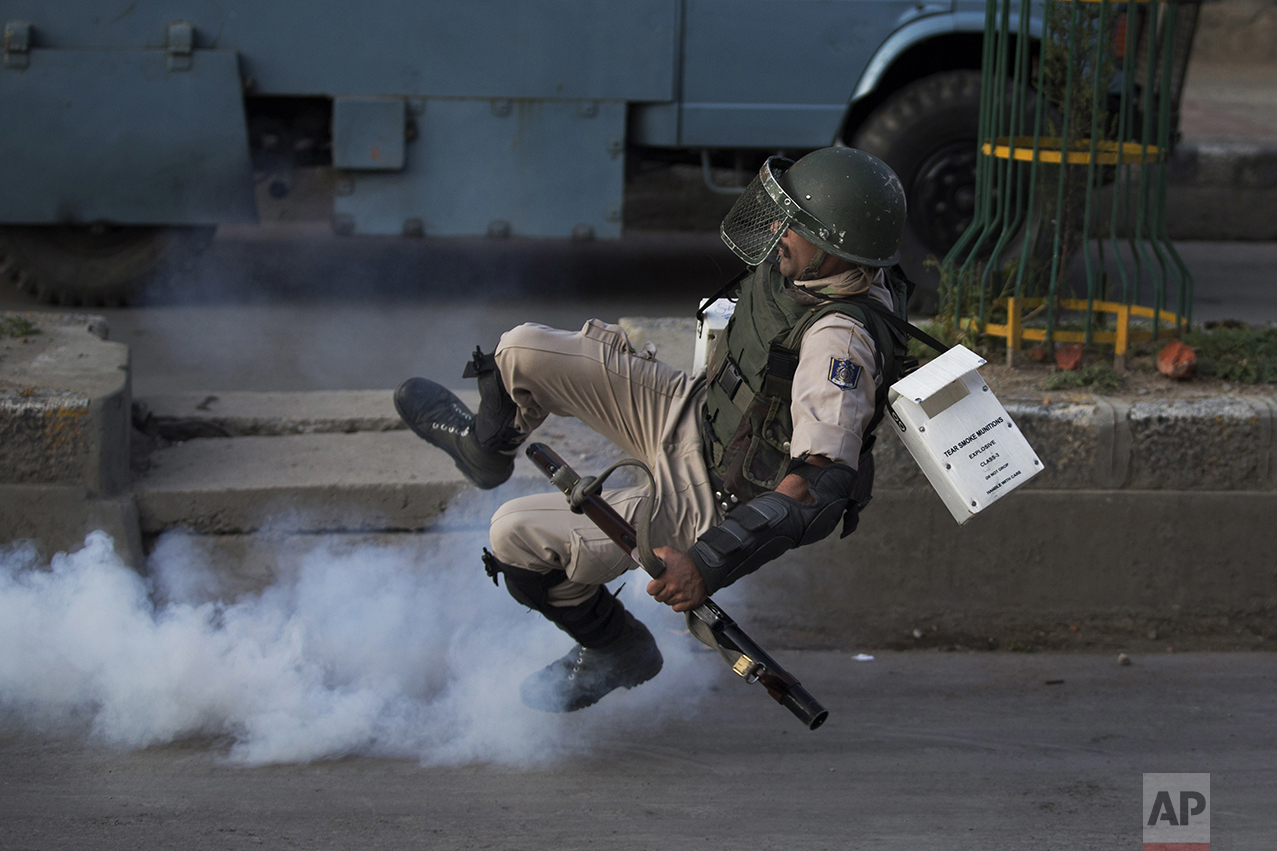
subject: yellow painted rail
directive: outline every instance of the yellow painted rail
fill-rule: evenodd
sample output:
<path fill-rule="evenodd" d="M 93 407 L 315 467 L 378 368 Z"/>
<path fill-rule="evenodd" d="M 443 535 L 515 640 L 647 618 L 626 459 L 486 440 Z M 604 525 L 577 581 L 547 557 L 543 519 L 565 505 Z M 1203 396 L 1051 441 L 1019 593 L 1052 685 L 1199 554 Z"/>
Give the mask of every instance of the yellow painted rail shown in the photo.
<path fill-rule="evenodd" d="M 1068 165 L 1085 165 L 1091 162 L 1091 139 L 1081 139 L 1070 143 L 1067 153 L 1062 152 L 1062 137 L 1041 137 L 1035 152 L 1033 136 L 1016 137 L 1000 137 L 983 143 L 982 152 L 985 156 L 1029 162 L 1036 160 L 1040 162 L 1058 164 L 1064 159 Z M 1129 165 L 1161 162 L 1163 158 L 1161 150 L 1155 145 L 1143 145 L 1137 142 L 1121 143 L 1100 139 L 1096 144 L 1095 163 L 1111 165 L 1119 163 Z"/>
<path fill-rule="evenodd" d="M 1128 351 L 1131 343 L 1147 341 L 1153 338 L 1152 328 L 1131 330 L 1132 317 L 1154 320 L 1160 334 L 1163 329 L 1178 333 L 1189 329 L 1188 321 L 1169 311 L 1156 311 L 1148 307 L 1104 301 L 1089 302 L 1083 299 L 1059 299 L 1054 302 L 1058 309 L 1086 312 L 1089 308 L 1096 313 L 1110 313 L 1116 316 L 1115 330 L 1092 330 L 1090 342 L 1114 344 L 1117 357 L 1123 357 Z M 1036 309 L 1047 302 L 1041 298 L 1019 298 L 1011 297 L 997 301 L 1008 309 L 1008 321 L 1003 324 L 986 324 L 982 333 L 1006 339 L 1009 350 L 1018 350 L 1023 341 L 1045 341 L 1047 336 L 1046 328 L 1024 327 L 1024 313 Z M 1057 342 L 1086 342 L 1086 335 L 1083 331 L 1055 330 L 1050 337 Z M 970 327 L 977 327 L 975 320 L 967 320 Z"/>

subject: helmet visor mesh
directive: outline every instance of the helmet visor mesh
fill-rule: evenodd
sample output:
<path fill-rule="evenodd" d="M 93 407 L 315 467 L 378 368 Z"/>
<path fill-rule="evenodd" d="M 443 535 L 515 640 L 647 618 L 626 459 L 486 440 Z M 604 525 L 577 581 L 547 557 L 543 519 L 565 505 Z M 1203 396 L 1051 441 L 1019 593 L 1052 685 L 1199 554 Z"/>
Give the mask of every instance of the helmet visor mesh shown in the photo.
<path fill-rule="evenodd" d="M 761 172 L 749 185 L 735 203 L 724 219 L 720 228 L 722 239 L 734 253 L 751 266 L 756 266 L 766 260 L 789 225 L 791 218 L 772 198 L 764 184 L 763 176 Z"/>

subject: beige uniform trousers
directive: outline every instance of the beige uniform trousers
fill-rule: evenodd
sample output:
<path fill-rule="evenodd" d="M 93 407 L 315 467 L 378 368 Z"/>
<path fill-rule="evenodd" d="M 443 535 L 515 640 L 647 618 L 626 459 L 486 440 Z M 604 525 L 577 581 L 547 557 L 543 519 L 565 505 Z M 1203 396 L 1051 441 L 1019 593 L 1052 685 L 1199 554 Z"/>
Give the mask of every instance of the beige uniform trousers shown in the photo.
<path fill-rule="evenodd" d="M 494 354 L 505 386 L 519 410 L 515 426 L 527 434 L 551 414 L 576 418 L 652 469 L 659 494 L 652 529 L 653 547 L 668 545 L 686 551 L 704 531 L 720 519 L 703 457 L 699 418 L 706 391 L 703 376 L 694 377 L 659 361 L 635 353 L 620 327 L 592 319 L 577 333 L 527 323 L 504 334 Z M 505 564 L 538 572 L 565 570 L 568 579 L 548 590 L 551 605 L 571 606 L 588 600 L 598 587 L 638 565 L 588 519 L 571 511 L 558 491 L 510 500 L 493 515 L 490 532 L 493 553 Z M 644 486 L 603 490 L 603 497 L 632 524 L 643 501 Z"/>

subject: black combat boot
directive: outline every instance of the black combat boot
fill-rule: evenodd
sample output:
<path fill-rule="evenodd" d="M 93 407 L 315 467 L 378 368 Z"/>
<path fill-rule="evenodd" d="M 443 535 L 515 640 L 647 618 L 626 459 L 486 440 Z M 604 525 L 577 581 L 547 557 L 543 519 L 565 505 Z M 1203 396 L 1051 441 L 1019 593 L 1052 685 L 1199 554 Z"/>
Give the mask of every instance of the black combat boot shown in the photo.
<path fill-rule="evenodd" d="M 418 436 L 447 453 L 467 479 L 481 489 L 492 489 L 507 481 L 512 473 L 517 449 L 525 436 L 512 426 L 518 409 L 505 389 L 492 355 L 484 355 L 477 347 L 473 361 L 466 366 L 463 378 L 475 377 L 479 379 L 480 407 L 477 415 L 472 413 L 456 395 L 436 382 L 422 378 L 411 378 L 401 384 L 394 393 L 395 407 L 402 419 Z"/>
<path fill-rule="evenodd" d="M 545 712 L 571 712 L 590 706 L 617 688 L 632 688 L 655 677 L 662 668 L 663 659 L 651 634 L 645 626 L 631 615 L 616 598 L 601 587 L 588 602 L 572 607 L 554 607 L 543 613 L 579 642 L 568 654 L 524 680 L 521 686 L 521 699 L 526 706 Z"/>

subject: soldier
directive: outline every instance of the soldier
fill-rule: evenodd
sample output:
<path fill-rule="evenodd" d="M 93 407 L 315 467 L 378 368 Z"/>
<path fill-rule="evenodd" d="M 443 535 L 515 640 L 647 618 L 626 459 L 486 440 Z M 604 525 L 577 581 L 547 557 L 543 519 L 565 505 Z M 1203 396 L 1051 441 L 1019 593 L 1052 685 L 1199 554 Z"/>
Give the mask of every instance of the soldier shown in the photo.
<path fill-rule="evenodd" d="M 886 388 L 899 374 L 905 342 L 882 315 L 904 316 L 905 282 L 895 269 L 906 215 L 904 193 L 896 176 L 880 159 L 850 148 L 826 148 L 791 163 L 777 156 L 768 160 L 721 225 L 722 238 L 752 268 L 740 279 L 737 309 L 702 373 L 690 375 L 634 350 L 620 328 L 592 319 L 575 334 L 529 323 L 504 333 L 493 355 L 478 351 L 462 375 L 479 379 L 480 406 L 474 414 L 449 390 L 425 378 L 408 379 L 395 392 L 396 409 L 415 434 L 450 454 L 463 474 L 479 488 L 495 488 L 510 477 L 517 448 L 548 415 L 574 416 L 652 469 L 657 486 L 651 537 L 667 570 L 647 585 L 649 595 L 683 613 L 791 547 L 823 539 L 843 520 L 843 535 L 853 530 L 872 484 L 872 431 L 882 417 Z M 592 704 L 617 687 L 633 688 L 658 674 L 663 660 L 650 632 L 603 586 L 636 564 L 556 492 L 511 499 L 494 514 L 490 529 L 492 552 L 483 554 L 489 575 L 503 574 L 509 594 L 567 632 L 577 643 L 567 655 L 523 681 L 522 696 L 527 705 L 546 711 L 573 711 Z M 645 490 L 635 487 L 604 491 L 611 506 L 633 523 Z"/>

